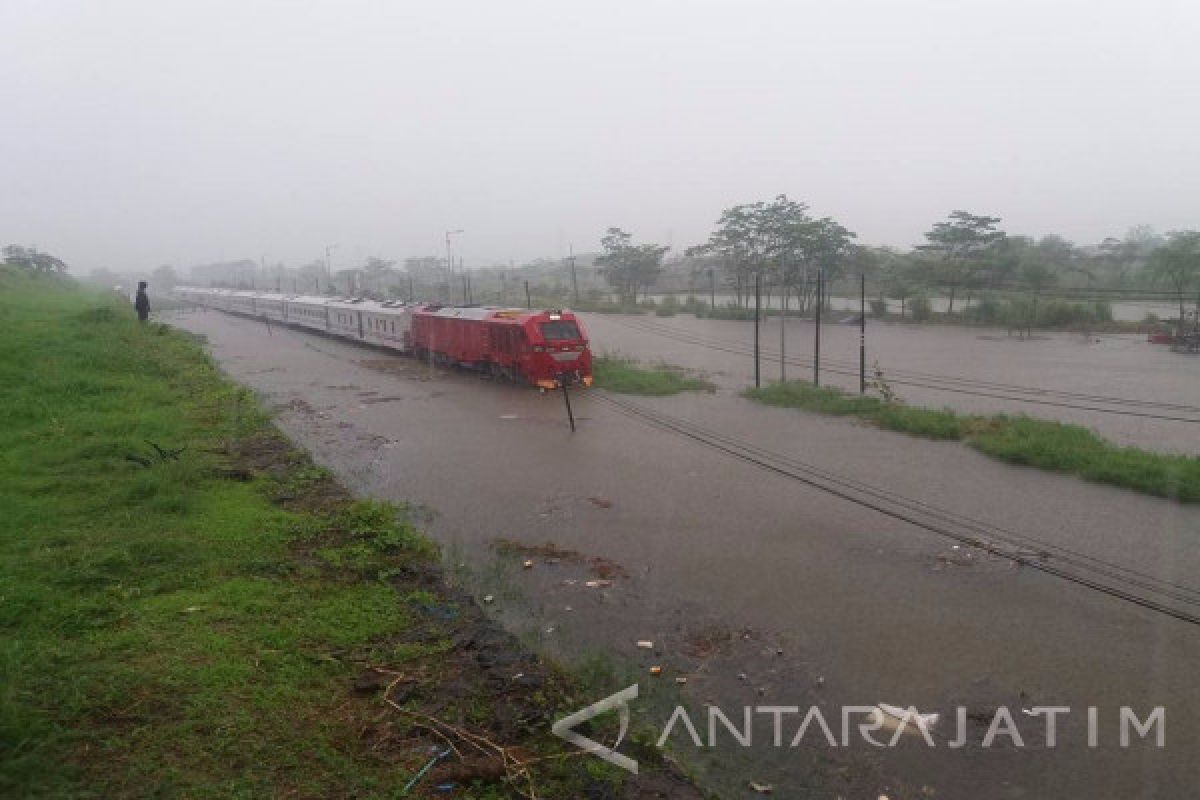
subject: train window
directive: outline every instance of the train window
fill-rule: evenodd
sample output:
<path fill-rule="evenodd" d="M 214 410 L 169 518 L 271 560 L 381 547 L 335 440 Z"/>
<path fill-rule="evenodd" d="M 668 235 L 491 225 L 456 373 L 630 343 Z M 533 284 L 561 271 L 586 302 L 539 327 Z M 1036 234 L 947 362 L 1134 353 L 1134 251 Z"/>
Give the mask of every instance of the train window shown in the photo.
<path fill-rule="evenodd" d="M 548 341 L 554 341 L 573 340 L 581 338 L 577 325 L 574 321 L 566 320 L 560 320 L 543 323 L 541 323 L 539 327 L 544 339 Z"/>

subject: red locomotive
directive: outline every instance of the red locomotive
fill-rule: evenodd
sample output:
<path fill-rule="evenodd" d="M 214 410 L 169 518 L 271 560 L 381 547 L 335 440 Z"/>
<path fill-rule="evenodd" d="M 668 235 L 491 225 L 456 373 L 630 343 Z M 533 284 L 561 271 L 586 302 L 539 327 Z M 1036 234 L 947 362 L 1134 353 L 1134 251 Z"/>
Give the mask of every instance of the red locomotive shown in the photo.
<path fill-rule="evenodd" d="M 590 386 L 592 382 L 591 355 L 581 321 L 570 311 L 532 311 L 508 309 L 428 305 L 417 308 L 412 315 L 411 339 L 413 352 L 416 356 L 470 367 L 518 382 L 531 384 L 544 389 L 554 389 L 562 383 Z"/>

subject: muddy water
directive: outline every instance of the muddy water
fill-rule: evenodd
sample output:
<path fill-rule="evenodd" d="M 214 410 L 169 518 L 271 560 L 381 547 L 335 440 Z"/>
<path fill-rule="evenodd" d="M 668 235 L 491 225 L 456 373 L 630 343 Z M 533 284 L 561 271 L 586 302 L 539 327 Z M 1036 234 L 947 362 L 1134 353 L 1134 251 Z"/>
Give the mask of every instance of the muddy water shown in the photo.
<path fill-rule="evenodd" d="M 838 705 L 887 702 L 949 713 L 959 703 L 973 707 L 1053 705 L 1100 707 L 1100 746 L 1092 750 L 1074 724 L 1062 724 L 1059 747 L 1050 750 L 1026 721 L 1018 720 L 1031 748 L 979 747 L 982 730 L 961 750 L 907 746 L 894 750 L 770 747 L 770 726 L 756 729 L 756 746 L 695 752 L 684 736 L 672 740 L 727 797 L 745 796 L 748 778 L 774 784 L 780 797 L 874 797 L 884 789 L 894 797 L 1186 797 L 1200 775 L 1191 744 L 1200 732 L 1194 666 L 1200 653 L 1197 629 L 1042 574 L 955 550 L 948 541 L 632 419 L 593 396 L 576 397 L 579 433 L 568 433 L 559 398 L 428 369 L 406 359 L 315 336 L 286 331 L 212 312 L 179 316 L 178 325 L 207 335 L 221 365 L 279 409 L 282 426 L 359 491 L 436 508 L 430 531 L 476 573 L 482 591 L 496 595 L 495 609 L 552 653 L 615 652 L 633 666 L 646 695 L 670 696 L 677 668 L 689 677 L 684 697 L 721 704 L 735 719 L 742 704 L 822 705 L 835 725 Z M 759 407 L 726 391 L 640 403 L 905 495 L 1190 586 L 1198 584 L 1200 512 L 1151 498 L 998 464 L 953 443 L 926 442 L 819 417 Z M 487 544 L 499 536 L 611 560 L 625 570 L 609 588 L 587 588 L 588 566 L 536 560 L 532 569 L 494 563 Z M 1167 708 L 1167 748 L 1117 747 L 1116 712 L 1121 705 Z M 667 675 L 654 679 L 644 671 L 653 663 L 667 665 Z M 656 642 L 653 652 L 636 648 L 639 638 Z M 785 722 L 785 744 L 798 722 Z M 640 716 L 660 728 L 667 718 Z"/>
<path fill-rule="evenodd" d="M 1192 454 L 1200 453 L 1200 357 L 1179 354 L 1136 335 L 1091 335 L 1040 332 L 1031 340 L 1007 335 L 1004 330 L 880 323 L 869 319 L 866 336 L 868 378 L 877 364 L 904 402 L 976 413 L 1022 413 L 1084 425 L 1123 445 Z M 597 350 L 618 352 L 650 361 L 659 360 L 707 372 L 721 385 L 733 389 L 753 383 L 753 323 L 697 319 L 689 315 L 669 317 L 586 314 L 586 324 Z M 858 391 L 859 333 L 857 324 L 822 324 L 822 383 Z M 804 364 L 784 364 L 788 379 L 811 380 L 815 325 L 806 319 L 785 322 L 784 354 Z M 780 321 L 771 319 L 760 326 L 762 381 L 779 380 Z M 1086 395 L 1090 400 L 1029 391 L 1043 389 Z M 1168 404 L 1188 407 L 1184 410 L 1146 404 Z M 1195 420 L 1188 422 L 1155 418 L 1164 416 Z"/>

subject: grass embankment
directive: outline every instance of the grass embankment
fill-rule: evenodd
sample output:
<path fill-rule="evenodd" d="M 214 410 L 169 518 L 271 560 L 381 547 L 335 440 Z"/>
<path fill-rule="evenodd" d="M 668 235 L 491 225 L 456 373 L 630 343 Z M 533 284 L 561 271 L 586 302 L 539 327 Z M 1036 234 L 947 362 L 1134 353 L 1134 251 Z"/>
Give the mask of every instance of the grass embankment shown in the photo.
<path fill-rule="evenodd" d="M 277 434 L 246 391 L 226 382 L 193 341 L 160 325 L 139 325 L 117 299 L 0 268 L 0 797 L 396 797 L 436 748 L 455 742 L 462 755 L 450 754 L 408 796 L 432 796 L 437 783 L 456 783 L 455 796 L 510 797 L 529 785 L 487 745 L 467 744 L 445 722 L 530 757 L 570 750 L 548 734 L 551 720 L 584 702 L 569 678 L 520 650 L 513 639 L 490 625 L 469 598 L 446 586 L 433 547 L 392 506 L 352 500 L 330 476 Z M 622 778 L 597 759 L 553 757 L 530 769 L 541 797 L 608 796 Z"/>
<path fill-rule="evenodd" d="M 685 391 L 712 391 L 716 388 L 711 382 L 687 375 L 684 369 L 665 364 L 643 366 L 629 359 L 615 356 L 601 356 L 593 359 L 593 374 L 596 386 L 618 393 L 649 396 L 663 396 L 676 394 Z"/>
<path fill-rule="evenodd" d="M 960 440 L 988 455 L 1007 462 L 1076 475 L 1085 479 L 1186 502 L 1200 502 L 1200 458 L 1157 453 L 1114 445 L 1085 427 L 1017 415 L 962 415 L 947 409 L 938 410 L 885 402 L 878 397 L 851 395 L 834 388 L 817 387 L 801 382 L 787 382 L 745 391 L 746 396 L 762 403 L 866 420 L 882 428 L 933 439 Z"/>

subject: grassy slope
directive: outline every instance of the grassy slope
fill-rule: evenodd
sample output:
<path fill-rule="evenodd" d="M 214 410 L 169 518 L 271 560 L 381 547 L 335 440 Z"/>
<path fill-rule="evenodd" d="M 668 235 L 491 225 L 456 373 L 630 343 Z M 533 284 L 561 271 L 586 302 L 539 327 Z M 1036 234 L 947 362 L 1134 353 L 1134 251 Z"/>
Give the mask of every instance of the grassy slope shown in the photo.
<path fill-rule="evenodd" d="M 650 367 L 644 367 L 628 359 L 612 356 L 602 356 L 593 359 L 593 373 L 597 387 L 620 393 L 649 396 L 664 396 L 692 390 L 712 391 L 715 387 L 708 381 L 688 376 L 679 368 L 661 364 Z"/>
<path fill-rule="evenodd" d="M 195 343 L 158 325 L 138 325 L 115 299 L 34 281 L 0 266 L 0 796 L 392 797 L 428 756 L 429 739 L 374 694 L 350 691 L 368 665 L 383 665 L 405 677 L 405 696 L 462 726 L 515 740 L 527 753 L 559 749 L 547 735 L 552 709 L 574 708 L 560 674 L 520 656 L 517 666 L 538 678 L 523 695 L 506 685 L 500 701 L 472 654 L 450 645 L 456 637 L 478 636 L 486 622 L 464 598 L 441 596 L 431 546 L 387 506 L 351 501 L 329 477 L 279 438 L 244 391 L 224 381 Z M 596 759 L 553 760 L 540 767 L 541 797 L 581 794 L 584 781 L 615 780 Z M 492 702 L 520 709 L 530 727 L 496 730 Z M 473 797 L 510 797 L 510 790 L 494 783 Z M 160 457 L 149 443 L 186 450 L 175 459 Z"/>
<path fill-rule="evenodd" d="M 1106 483 L 1184 502 L 1200 502 L 1200 458 L 1162 454 L 1115 446 L 1084 427 L 1021 416 L 995 415 L 991 416 L 961 415 L 946 409 L 938 410 L 883 403 L 879 398 L 850 395 L 833 388 L 818 388 L 803 382 L 789 382 L 746 391 L 746 396 L 763 403 L 867 420 L 883 428 L 929 438 L 960 440 L 988 455 L 1008 462 L 1077 475 L 1091 481 Z"/>

